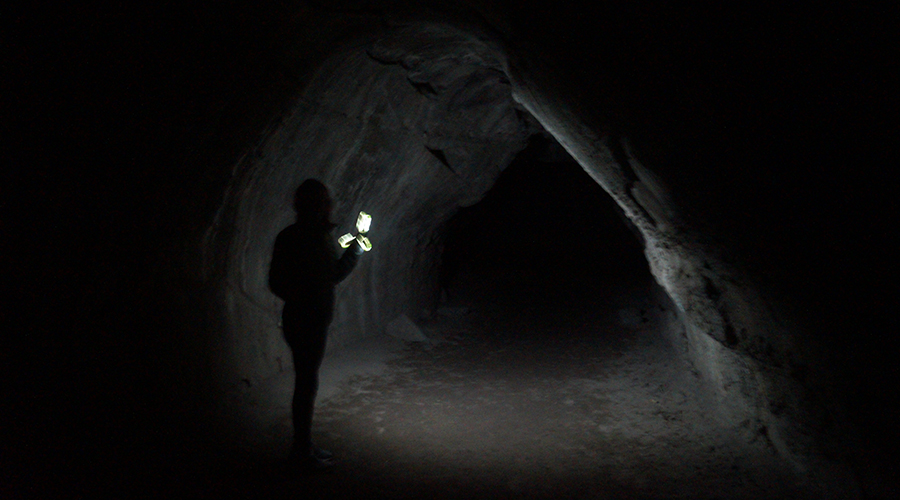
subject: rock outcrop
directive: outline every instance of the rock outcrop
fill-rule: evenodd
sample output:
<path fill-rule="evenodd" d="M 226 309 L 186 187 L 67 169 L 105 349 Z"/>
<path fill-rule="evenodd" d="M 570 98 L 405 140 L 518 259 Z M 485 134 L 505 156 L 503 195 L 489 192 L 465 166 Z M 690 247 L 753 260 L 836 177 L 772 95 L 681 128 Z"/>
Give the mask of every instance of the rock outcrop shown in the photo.
<path fill-rule="evenodd" d="M 206 239 L 208 276 L 216 276 L 224 318 L 222 336 L 216 343 L 222 393 L 233 407 L 223 414 L 240 413 L 250 407 L 243 400 L 250 397 L 257 407 L 275 408 L 285 406 L 276 390 L 269 399 L 260 396 L 287 367 L 283 361 L 291 358 L 278 326 L 281 303 L 267 288 L 267 272 L 275 235 L 292 221 L 291 199 L 296 186 L 309 177 L 319 178 L 331 188 L 335 201 L 336 237 L 352 228 L 357 211 L 364 210 L 374 216 L 370 237 L 375 249 L 364 256 L 355 272 L 340 286 L 330 342 L 331 350 L 367 336 L 383 334 L 387 323 L 402 313 L 415 317 L 435 307 L 441 236 L 438 230 L 459 207 L 477 202 L 540 126 L 512 97 L 500 50 L 481 37 L 447 26 L 424 24 L 393 30 L 385 36 L 339 50 L 324 62 L 306 86 L 298 92 L 289 111 L 270 128 L 259 145 L 238 164 L 224 204 Z M 245 380 L 250 380 L 255 394 L 247 394 Z M 240 416 L 234 422 L 257 422 Z"/>
<path fill-rule="evenodd" d="M 520 53 L 478 25 L 431 20 L 409 20 L 344 36 L 318 65 L 298 80 L 287 107 L 236 166 L 221 208 L 205 239 L 207 287 L 222 330 L 216 333 L 215 368 L 230 427 L 238 435 L 262 424 L 254 415 L 266 409 L 288 408 L 283 394 L 270 388 L 290 357 L 278 330 L 280 303 L 266 288 L 266 275 L 274 236 L 293 219 L 289 201 L 295 187 L 307 177 L 318 177 L 331 187 L 336 200 L 337 235 L 349 229 L 359 209 L 374 215 L 371 239 L 375 247 L 339 291 L 331 348 L 383 332 L 387 322 L 403 313 L 415 317 L 435 306 L 437 270 L 442 226 L 457 208 L 477 202 L 533 133 L 550 133 L 613 199 L 641 235 L 652 274 L 678 307 L 685 337 L 674 339 L 706 380 L 721 417 L 747 439 L 765 439 L 799 469 L 830 485 L 852 484 L 844 468 L 820 459 L 818 448 L 827 411 L 815 400 L 813 382 L 819 375 L 804 341 L 774 310 L 750 278 L 718 256 L 720 251 L 683 221 L 662 180 L 642 160 L 628 141 L 591 122 L 567 95 L 567 88 L 528 53 Z M 306 36 L 322 35 L 306 25 Z M 362 25 L 381 26 L 375 19 Z"/>

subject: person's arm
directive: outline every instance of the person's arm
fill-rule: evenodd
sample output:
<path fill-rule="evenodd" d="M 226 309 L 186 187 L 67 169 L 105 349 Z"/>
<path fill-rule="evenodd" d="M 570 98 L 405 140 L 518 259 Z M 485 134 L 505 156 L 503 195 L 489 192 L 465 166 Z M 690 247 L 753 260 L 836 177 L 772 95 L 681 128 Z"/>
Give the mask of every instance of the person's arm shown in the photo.
<path fill-rule="evenodd" d="M 363 252 L 359 245 L 353 244 L 346 249 L 345 249 L 340 259 L 337 260 L 335 267 L 335 282 L 343 281 L 352 271 L 355 267 L 359 259 L 359 257 Z"/>

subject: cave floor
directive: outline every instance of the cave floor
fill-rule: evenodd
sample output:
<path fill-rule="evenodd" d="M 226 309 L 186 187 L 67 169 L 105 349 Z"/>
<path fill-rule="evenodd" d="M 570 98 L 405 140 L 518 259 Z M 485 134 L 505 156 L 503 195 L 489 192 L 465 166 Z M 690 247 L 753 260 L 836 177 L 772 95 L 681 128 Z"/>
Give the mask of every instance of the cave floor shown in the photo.
<path fill-rule="evenodd" d="M 700 382 L 660 331 L 671 326 L 669 306 L 649 292 L 653 284 L 593 291 L 593 308 L 586 309 L 582 292 L 551 301 L 540 289 L 519 282 L 515 300 L 505 300 L 490 283 L 469 287 L 466 298 L 420 326 L 434 343 L 411 343 L 377 375 L 357 375 L 341 382 L 317 407 L 313 434 L 319 445 L 336 453 L 336 468 L 322 475 L 250 473 L 247 477 L 218 491 L 272 498 L 801 498 L 805 497 L 787 465 L 760 439 L 755 442 L 739 441 L 737 432 L 720 425 L 702 402 Z M 462 315 L 466 303 L 472 308 Z"/>
<path fill-rule="evenodd" d="M 419 325 L 434 343 L 412 343 L 379 374 L 346 379 L 317 408 L 314 433 L 319 445 L 333 451 L 338 457 L 334 471 L 318 476 L 289 475 L 266 486 L 268 496 L 278 498 L 363 498 L 803 498 L 788 468 L 761 439 L 756 442 L 739 441 L 735 432 L 715 422 L 714 413 L 704 406 L 700 382 L 660 330 L 671 327 L 671 306 L 652 292 L 652 283 L 610 289 L 572 290 L 569 297 L 549 296 L 525 279 L 502 285 L 516 296 L 497 289 L 496 283 L 468 281 L 463 297 L 458 296 L 434 318 Z"/>

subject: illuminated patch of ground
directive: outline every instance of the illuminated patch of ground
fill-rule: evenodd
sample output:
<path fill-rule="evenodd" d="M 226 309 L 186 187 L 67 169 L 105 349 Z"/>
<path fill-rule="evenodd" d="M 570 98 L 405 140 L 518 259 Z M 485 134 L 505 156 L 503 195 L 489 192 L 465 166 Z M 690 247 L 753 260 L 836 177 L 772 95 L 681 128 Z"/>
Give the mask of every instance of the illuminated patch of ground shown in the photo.
<path fill-rule="evenodd" d="M 315 437 L 340 458 L 335 472 L 319 477 L 297 477 L 272 487 L 283 494 L 300 489 L 313 498 L 790 498 L 803 497 L 789 472 L 762 440 L 740 444 L 701 402 L 699 382 L 659 332 L 669 314 L 664 308 L 620 291 L 606 295 L 605 306 L 586 314 L 573 314 L 584 305 L 569 301 L 550 310 L 538 292 L 513 304 L 481 301 L 482 307 L 461 318 L 444 318 L 422 327 L 431 337 L 443 340 L 434 345 L 412 344 L 379 375 L 355 377 L 342 383 L 338 392 L 318 406 Z M 522 309 L 522 300 L 532 300 L 535 307 Z"/>

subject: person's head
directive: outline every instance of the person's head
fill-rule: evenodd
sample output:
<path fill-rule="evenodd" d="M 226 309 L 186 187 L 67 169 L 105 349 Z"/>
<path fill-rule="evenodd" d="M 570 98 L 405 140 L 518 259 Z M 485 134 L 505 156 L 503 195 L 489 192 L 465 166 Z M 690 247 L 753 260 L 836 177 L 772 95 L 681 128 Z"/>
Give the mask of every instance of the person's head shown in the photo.
<path fill-rule="evenodd" d="M 327 187 L 318 180 L 310 178 L 304 181 L 298 188 L 295 193 L 294 200 L 294 208 L 297 213 L 299 219 L 309 220 L 315 222 L 328 223 L 331 215 L 332 205 L 332 201 Z"/>

